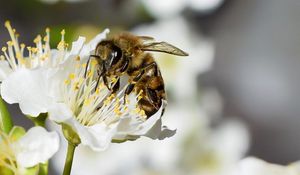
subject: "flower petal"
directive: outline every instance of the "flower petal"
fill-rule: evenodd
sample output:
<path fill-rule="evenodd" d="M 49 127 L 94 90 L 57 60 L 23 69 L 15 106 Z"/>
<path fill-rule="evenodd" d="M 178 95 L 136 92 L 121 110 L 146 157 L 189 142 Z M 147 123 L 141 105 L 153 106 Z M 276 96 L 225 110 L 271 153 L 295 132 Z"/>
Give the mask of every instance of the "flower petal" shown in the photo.
<path fill-rule="evenodd" d="M 79 55 L 80 52 L 83 47 L 84 43 L 86 40 L 86 38 L 81 36 L 80 36 L 77 41 L 73 42 L 72 44 L 72 48 L 69 54 L 70 55 Z"/>
<path fill-rule="evenodd" d="M 12 70 L 9 65 L 7 61 L 0 61 L 0 81 L 3 81 L 12 71 Z"/>
<path fill-rule="evenodd" d="M 157 139 L 161 140 L 165 138 L 173 136 L 176 132 L 176 130 L 171 130 L 166 127 L 167 126 L 162 126 L 162 122 L 161 119 L 162 115 L 162 111 L 166 104 L 166 102 L 164 101 L 159 111 L 158 111 L 152 116 L 144 122 L 140 123 L 136 118 L 131 116 L 124 118 L 121 119 L 118 125 L 116 134 L 113 136 L 114 140 L 120 141 L 128 139 L 133 140 L 137 139 L 141 136 L 145 136 L 153 139 Z"/>
<path fill-rule="evenodd" d="M 62 103 L 56 103 L 52 105 L 48 108 L 48 111 L 49 119 L 57 122 L 63 122 L 73 117 L 73 114 L 69 107 L 66 104 Z"/>
<path fill-rule="evenodd" d="M 1 95 L 5 101 L 11 104 L 15 103 L 19 103 L 21 111 L 26 115 L 37 116 L 41 113 L 47 112 L 47 107 L 51 100 L 47 95 L 47 71 L 40 69 L 33 70 L 23 69 L 18 69 L 7 77 L 2 83 L 1 88 Z"/>
<path fill-rule="evenodd" d="M 101 40 L 105 39 L 107 34 L 110 32 L 109 29 L 105 29 L 102 33 L 99 34 L 88 43 L 89 44 L 84 45 L 81 51 L 80 56 L 81 58 L 86 57 L 88 57 L 91 53 L 92 52 L 94 51 L 97 45 Z"/>
<path fill-rule="evenodd" d="M 87 145 L 88 146 L 95 151 L 102 151 L 106 149 L 108 149 L 107 148 L 111 142 L 111 141 L 116 129 L 113 127 L 109 127 L 103 123 L 102 123 L 87 127 L 88 126 L 84 126 L 76 121 L 74 121 L 73 124 L 74 128 L 75 127 L 83 145 Z"/>
<path fill-rule="evenodd" d="M 59 137 L 57 133 L 55 132 L 47 132 L 44 128 L 40 127 L 33 127 L 19 140 L 15 143 L 15 148 L 16 146 L 17 150 L 16 156 L 18 164 L 22 166 L 23 167 L 31 167 L 39 163 L 44 163 L 50 158 L 58 151 L 59 145 Z"/>

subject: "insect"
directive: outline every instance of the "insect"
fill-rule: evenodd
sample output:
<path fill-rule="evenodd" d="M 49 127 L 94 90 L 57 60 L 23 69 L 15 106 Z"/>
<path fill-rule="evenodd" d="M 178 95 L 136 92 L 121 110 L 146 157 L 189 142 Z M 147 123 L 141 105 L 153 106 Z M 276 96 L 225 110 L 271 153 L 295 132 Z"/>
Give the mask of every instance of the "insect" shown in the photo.
<path fill-rule="evenodd" d="M 125 101 L 127 95 L 133 91 L 138 94 L 140 92 L 141 98 L 138 102 L 139 107 L 144 110 L 148 119 L 150 117 L 158 111 L 162 104 L 162 100 L 166 100 L 166 96 L 164 82 L 159 68 L 152 55 L 145 51 L 162 52 L 179 56 L 188 56 L 188 54 L 180 49 L 166 42 L 158 42 L 154 41 L 154 38 L 146 36 L 138 36 L 128 33 L 121 33 L 121 34 L 113 36 L 98 43 L 95 50 L 95 54 L 90 56 L 96 58 L 97 62 L 99 65 L 98 71 L 99 79 L 102 78 L 105 85 L 112 93 L 117 92 L 120 87 L 120 77 L 124 75 L 128 75 L 128 84 L 125 90 L 124 101 Z M 111 77 L 115 77 L 116 81 L 112 86 L 109 80 Z"/>

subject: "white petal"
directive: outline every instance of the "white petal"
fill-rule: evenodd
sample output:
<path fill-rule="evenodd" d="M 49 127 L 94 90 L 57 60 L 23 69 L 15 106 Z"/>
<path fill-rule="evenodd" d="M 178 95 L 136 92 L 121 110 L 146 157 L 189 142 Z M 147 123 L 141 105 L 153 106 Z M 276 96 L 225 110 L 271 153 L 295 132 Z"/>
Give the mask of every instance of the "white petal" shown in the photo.
<path fill-rule="evenodd" d="M 54 104 L 50 106 L 49 105 L 48 111 L 49 119 L 57 122 L 63 122 L 73 117 L 73 114 L 69 107 L 66 104 L 62 103 L 56 103 Z"/>
<path fill-rule="evenodd" d="M 79 55 L 80 52 L 83 47 L 84 43 L 86 40 L 86 38 L 81 36 L 80 36 L 77 41 L 73 42 L 72 44 L 72 48 L 69 54 L 70 55 Z"/>
<path fill-rule="evenodd" d="M 115 134 L 113 138 L 117 140 L 130 139 L 136 139 L 140 136 L 145 136 L 154 139 L 159 139 L 161 140 L 165 138 L 173 136 L 176 132 L 176 130 L 171 130 L 166 127 L 167 126 L 162 126 L 162 122 L 161 119 L 162 115 L 162 110 L 165 106 L 167 102 L 164 102 L 161 107 L 159 111 L 158 111 L 152 116 L 147 120 L 145 122 L 141 123 L 133 117 L 131 116 L 124 118 L 121 119 L 118 125 L 116 134 Z"/>
<path fill-rule="evenodd" d="M 166 106 L 166 102 L 164 101 L 162 105 L 158 111 L 152 116 L 143 123 L 141 125 L 139 129 L 139 130 L 132 134 L 137 135 L 143 135 L 145 134 L 152 128 L 157 124 L 159 125 L 154 128 L 161 127 L 161 122 L 160 120 L 162 116 L 161 117 L 162 111 L 162 109 Z"/>
<path fill-rule="evenodd" d="M 59 145 L 59 137 L 57 133 L 55 132 L 47 132 L 44 128 L 40 127 L 33 127 L 19 140 L 17 141 L 15 146 L 17 150 L 16 156 L 18 164 L 22 167 L 31 167 L 39 163 L 44 163 L 50 158 L 58 151 Z"/>
<path fill-rule="evenodd" d="M 286 167 L 281 165 L 273 164 L 266 162 L 257 158 L 251 157 L 249 157 L 244 159 L 239 162 L 236 170 L 235 175 L 291 175 L 295 173 L 288 173 L 291 171 Z"/>
<path fill-rule="evenodd" d="M 162 140 L 166 138 L 172 137 L 176 132 L 176 130 L 172 130 L 168 129 L 168 127 L 164 126 L 162 127 L 161 117 L 154 125 L 145 135 L 146 136 L 153 139 L 157 139 Z"/>
<path fill-rule="evenodd" d="M 47 107 L 51 100 L 47 95 L 47 71 L 40 69 L 34 70 L 22 69 L 18 69 L 7 77 L 2 83 L 1 88 L 1 94 L 4 100 L 10 104 L 15 103 L 19 103 L 22 112 L 27 115 L 36 116 L 40 113 L 47 112 Z"/>
<path fill-rule="evenodd" d="M 109 127 L 103 123 L 97 124 L 89 127 L 81 125 L 80 123 L 76 122 L 74 122 L 74 127 L 76 128 L 77 132 L 79 135 L 82 144 L 88 146 L 95 151 L 102 151 L 106 149 L 109 145 L 115 132 L 115 128 L 113 127 Z"/>
<path fill-rule="evenodd" d="M 12 70 L 9 65 L 7 61 L 0 61 L 0 81 L 3 81 L 12 71 Z"/>
<path fill-rule="evenodd" d="M 107 34 L 109 33 L 109 29 L 105 29 L 102 33 L 99 34 L 87 44 L 83 46 L 83 50 L 82 48 L 80 55 L 81 58 L 86 57 L 88 57 L 95 49 L 97 45 L 101 40 L 105 39 Z"/>

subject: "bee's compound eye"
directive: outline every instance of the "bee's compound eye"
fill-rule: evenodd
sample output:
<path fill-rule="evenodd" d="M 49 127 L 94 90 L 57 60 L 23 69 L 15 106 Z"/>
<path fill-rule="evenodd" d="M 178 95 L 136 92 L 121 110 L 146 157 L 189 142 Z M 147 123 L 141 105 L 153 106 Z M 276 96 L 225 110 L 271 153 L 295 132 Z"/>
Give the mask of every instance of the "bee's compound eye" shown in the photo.
<path fill-rule="evenodd" d="M 111 53 L 110 57 L 111 55 L 110 61 L 111 59 L 110 63 L 110 67 L 112 65 L 118 64 L 116 63 L 121 59 L 122 55 L 122 50 L 118 47 L 113 45 L 112 48 Z"/>

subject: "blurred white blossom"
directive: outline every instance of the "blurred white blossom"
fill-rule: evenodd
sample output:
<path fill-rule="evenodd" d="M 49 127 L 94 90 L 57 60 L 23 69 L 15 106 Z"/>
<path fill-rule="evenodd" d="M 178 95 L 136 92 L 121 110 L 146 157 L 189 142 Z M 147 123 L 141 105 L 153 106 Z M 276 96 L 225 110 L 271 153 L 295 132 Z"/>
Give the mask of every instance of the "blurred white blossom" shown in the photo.
<path fill-rule="evenodd" d="M 151 14 L 152 15 L 157 18 L 171 18 L 181 13 L 184 9 L 189 8 L 190 8 L 197 11 L 202 12 L 212 11 L 216 9 L 222 4 L 224 0 L 162 0 L 164 1 L 156 0 L 142 0 L 141 2 L 143 3 L 146 8 Z"/>
<path fill-rule="evenodd" d="M 300 173 L 300 162 L 296 162 L 289 165 L 285 166 L 282 165 L 269 163 L 260 159 L 253 157 L 249 157 L 242 160 L 237 164 L 235 169 L 233 173 L 233 175 L 299 175 Z"/>
<path fill-rule="evenodd" d="M 40 127 L 33 127 L 26 133 L 22 128 L 18 127 L 14 127 L 11 132 L 7 135 L 0 131 L 0 172 L 5 171 L 4 168 L 8 169 L 15 174 L 24 174 L 27 170 L 26 168 L 34 167 L 36 165 L 40 163 L 45 163 L 49 159 L 58 151 L 59 147 L 59 137 L 57 133 L 53 131 L 54 132 L 47 132 L 44 128 Z"/>

